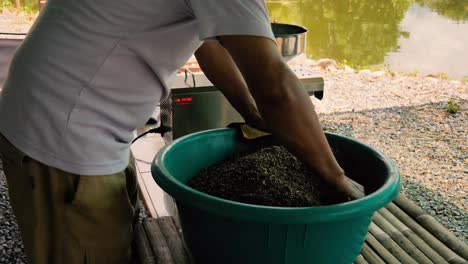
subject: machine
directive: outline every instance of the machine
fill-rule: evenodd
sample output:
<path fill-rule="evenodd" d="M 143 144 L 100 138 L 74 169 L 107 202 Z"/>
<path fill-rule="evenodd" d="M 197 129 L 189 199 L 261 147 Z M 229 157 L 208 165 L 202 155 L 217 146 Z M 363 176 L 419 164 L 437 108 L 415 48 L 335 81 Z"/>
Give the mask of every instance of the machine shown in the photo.
<path fill-rule="evenodd" d="M 173 84 L 169 98 L 160 103 L 160 118 L 164 141 L 169 142 L 184 135 L 203 130 L 225 127 L 229 124 L 235 122 L 241 122 L 243 120 L 239 114 L 229 103 L 219 90 L 218 91 L 202 72 L 192 72 L 186 68 L 182 73 L 178 74 Z M 278 44 L 278 48 L 286 61 L 290 60 L 296 56 L 304 52 L 305 46 L 305 35 L 307 31 L 305 28 L 294 25 L 272 23 L 272 28 Z M 323 98 L 324 85 L 324 81 L 321 75 L 303 66 L 291 66 L 291 68 L 302 83 L 309 96 L 314 96 L 319 99 Z"/>

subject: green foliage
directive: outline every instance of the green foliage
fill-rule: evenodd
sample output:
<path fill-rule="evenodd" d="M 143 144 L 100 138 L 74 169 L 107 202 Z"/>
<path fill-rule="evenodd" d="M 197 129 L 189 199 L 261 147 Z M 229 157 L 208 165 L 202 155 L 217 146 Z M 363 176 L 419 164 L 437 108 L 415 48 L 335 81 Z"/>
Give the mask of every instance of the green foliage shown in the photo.
<path fill-rule="evenodd" d="M 369 70 L 374 71 L 385 71 L 389 69 L 384 65 L 370 65 L 368 68 Z"/>
<path fill-rule="evenodd" d="M 27 13 L 33 13 L 38 12 L 38 1 L 36 0 L 22 0 L 22 5 L 23 3 L 22 10 L 23 11 Z"/>
<path fill-rule="evenodd" d="M 425 6 L 436 12 L 440 15 L 459 22 L 468 20 L 468 4 L 466 0 L 415 0 L 417 4 L 422 5 L 420 6 Z"/>
<path fill-rule="evenodd" d="M 445 107 L 448 113 L 453 114 L 454 114 L 460 111 L 461 110 L 461 106 L 453 99 L 451 99 L 446 103 Z"/>
<path fill-rule="evenodd" d="M 387 71 L 385 72 L 390 73 L 392 72 L 388 66 L 389 65 L 376 64 L 378 65 L 361 65 L 353 63 L 345 59 L 342 60 L 336 63 L 340 68 L 344 68 L 345 65 L 357 70 L 361 70 L 368 69 L 372 71 Z"/>
<path fill-rule="evenodd" d="M 420 71 L 416 69 L 411 72 L 405 74 L 408 76 L 410 76 L 415 77 L 419 75 Z"/>
<path fill-rule="evenodd" d="M 462 77 L 460 81 L 463 83 L 468 83 L 468 76 L 463 76 L 465 77 Z"/>
<path fill-rule="evenodd" d="M 344 68 L 346 65 L 351 67 L 347 61 L 346 59 L 345 59 L 341 61 L 337 61 L 337 64 L 339 68 Z"/>
<path fill-rule="evenodd" d="M 1 9 L 2 8 L 13 8 L 13 3 L 11 1 L 7 0 L 0 0 Z"/>
<path fill-rule="evenodd" d="M 38 9 L 30 6 L 23 6 L 22 9 L 22 11 L 27 13 L 32 14 L 38 12 L 37 10 Z"/>
<path fill-rule="evenodd" d="M 337 62 L 338 67 L 340 68 L 344 68 L 346 65 L 354 69 L 359 70 L 366 69 L 369 67 L 367 66 L 357 65 L 345 59 L 342 60 Z"/>
<path fill-rule="evenodd" d="M 444 80 L 449 80 L 451 79 L 450 76 L 443 72 L 438 73 L 436 74 L 437 78 Z"/>
<path fill-rule="evenodd" d="M 36 13 L 38 10 L 38 1 L 36 0 L 22 0 L 21 3 L 21 8 L 19 11 L 25 12 L 28 13 Z M 11 9 L 15 8 L 14 3 L 13 5 L 13 0 L 0 0 L 0 8 L 4 8 Z"/>

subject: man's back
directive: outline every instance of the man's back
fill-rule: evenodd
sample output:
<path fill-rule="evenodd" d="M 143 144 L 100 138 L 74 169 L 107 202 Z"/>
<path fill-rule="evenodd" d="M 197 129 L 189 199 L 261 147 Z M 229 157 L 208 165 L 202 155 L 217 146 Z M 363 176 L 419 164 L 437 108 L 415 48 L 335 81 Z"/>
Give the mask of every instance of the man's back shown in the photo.
<path fill-rule="evenodd" d="M 0 102 L 0 131 L 21 150 L 45 163 L 74 173 L 96 175 L 121 171 L 126 165 L 133 129 L 144 124 L 154 110 L 156 102 L 167 94 L 172 77 L 201 43 L 190 6 L 183 0 L 162 1 L 146 0 L 136 2 L 131 0 L 76 1 L 50 0 L 43 12 L 14 57 Z"/>

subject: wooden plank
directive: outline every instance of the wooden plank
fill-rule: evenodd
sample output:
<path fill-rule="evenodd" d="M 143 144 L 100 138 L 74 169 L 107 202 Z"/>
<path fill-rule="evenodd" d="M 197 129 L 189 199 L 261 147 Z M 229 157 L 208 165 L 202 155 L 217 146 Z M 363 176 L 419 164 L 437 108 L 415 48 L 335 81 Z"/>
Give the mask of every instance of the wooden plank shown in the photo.
<path fill-rule="evenodd" d="M 386 262 L 375 252 L 372 249 L 367 243 L 364 243 L 361 252 L 362 255 L 369 264 L 385 264 Z"/>
<path fill-rule="evenodd" d="M 435 263 L 440 264 L 449 264 L 446 260 L 434 250 L 423 240 L 419 237 L 409 228 L 401 222 L 398 218 L 391 214 L 387 208 L 383 208 L 378 212 L 396 228 L 428 257 Z"/>
<path fill-rule="evenodd" d="M 359 255 L 356 259 L 354 263 L 355 264 L 368 264 L 368 263 L 364 258 L 362 255 Z"/>
<path fill-rule="evenodd" d="M 392 255 L 390 251 L 387 250 L 374 236 L 369 232 L 366 237 L 366 245 L 369 245 L 370 249 L 373 249 L 373 252 L 377 253 L 386 263 L 391 264 L 400 264 L 400 261 Z M 369 252 L 369 255 L 373 255 L 373 254 Z M 369 261 L 370 259 L 365 258 Z"/>
<path fill-rule="evenodd" d="M 135 227 L 135 246 L 137 253 L 139 257 L 139 263 L 142 264 L 158 264 L 154 255 L 152 248 L 142 224 L 138 223 Z"/>
<path fill-rule="evenodd" d="M 451 232 L 430 215 L 429 215 L 421 208 L 410 200 L 404 195 L 399 195 L 395 201 L 396 204 L 407 213 L 413 217 L 418 222 L 427 230 L 437 238 L 444 244 L 464 259 L 468 260 L 468 246 L 464 242 L 459 239 Z"/>
<path fill-rule="evenodd" d="M 430 264 L 435 263 L 425 255 L 407 238 L 378 212 L 376 212 L 373 218 L 373 222 L 379 227 L 388 235 L 410 256 L 417 262 L 420 263 Z"/>
<path fill-rule="evenodd" d="M 419 264 L 405 251 L 387 234 L 379 227 L 374 223 L 372 221 L 369 228 L 369 232 L 373 234 L 378 241 L 389 251 L 391 252 L 393 256 L 403 263 L 412 264 Z"/>
<path fill-rule="evenodd" d="M 154 218 L 147 218 L 142 222 L 154 253 L 156 259 L 156 263 L 161 264 L 175 264 L 175 263 L 179 264 L 180 263 L 175 261 L 172 257 L 171 250 L 168 245 L 164 236 L 157 222 Z"/>
<path fill-rule="evenodd" d="M 156 219 L 158 224 L 161 229 L 162 234 L 163 234 L 175 263 L 180 264 L 187 264 L 192 263 L 187 250 L 184 245 L 183 240 L 180 234 L 172 217 L 160 217 Z"/>
<path fill-rule="evenodd" d="M 157 217 L 157 211 L 155 207 L 155 203 L 151 194 L 151 189 L 148 185 L 139 169 L 138 164 L 136 164 L 137 175 L 138 183 L 138 188 L 140 196 L 141 199 L 146 210 L 149 215 L 149 216 L 154 218 Z"/>
<path fill-rule="evenodd" d="M 392 203 L 387 206 L 388 210 L 404 224 L 410 228 L 414 232 L 422 239 L 433 249 L 449 263 L 466 263 L 466 261 L 464 260 L 448 247 L 441 242 L 427 230 L 425 229 L 417 222 L 408 215 L 400 208 Z"/>

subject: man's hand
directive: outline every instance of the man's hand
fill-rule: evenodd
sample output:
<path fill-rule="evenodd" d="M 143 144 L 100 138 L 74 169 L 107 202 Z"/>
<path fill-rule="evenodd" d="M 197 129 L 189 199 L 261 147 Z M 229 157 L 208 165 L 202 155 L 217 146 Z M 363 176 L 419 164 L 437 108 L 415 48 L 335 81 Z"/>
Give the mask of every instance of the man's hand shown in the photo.
<path fill-rule="evenodd" d="M 337 190 L 351 199 L 357 199 L 361 198 L 365 196 L 364 188 L 363 186 L 344 175 L 343 176 L 339 178 L 341 179 L 335 186 L 339 189 Z"/>
<path fill-rule="evenodd" d="M 194 53 L 203 71 L 210 80 L 225 96 L 231 104 L 243 117 L 248 124 L 259 129 L 270 132 L 294 154 L 338 191 L 353 199 L 361 198 L 364 194 L 363 187 L 345 176 L 343 171 L 335 159 L 322 130 L 309 97 L 302 87 L 300 82 L 295 75 L 284 62 L 274 42 L 267 38 L 251 36 L 220 36 L 225 48 L 214 41 L 207 41 Z"/>
<path fill-rule="evenodd" d="M 335 158 L 324 134 L 310 99 L 296 76 L 286 64 L 277 49 L 275 42 L 267 38 L 252 36 L 220 36 L 223 46 L 228 50 L 247 83 L 259 111 L 268 129 L 286 148 L 337 190 L 354 199 L 364 196 L 362 186 L 347 178 Z"/>

